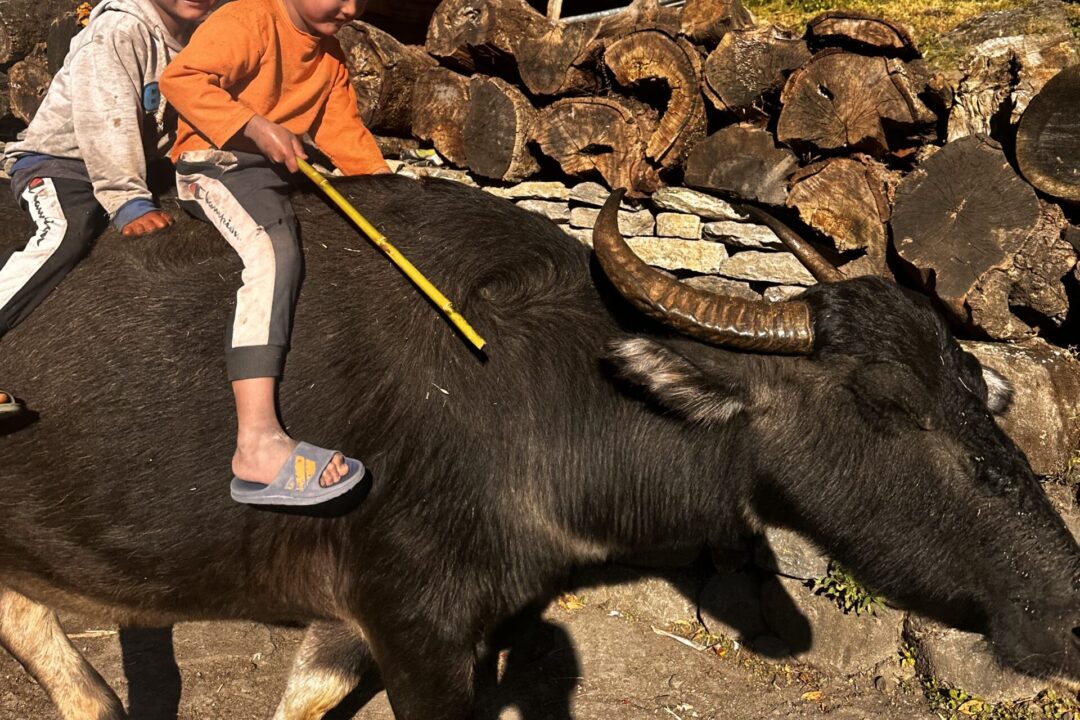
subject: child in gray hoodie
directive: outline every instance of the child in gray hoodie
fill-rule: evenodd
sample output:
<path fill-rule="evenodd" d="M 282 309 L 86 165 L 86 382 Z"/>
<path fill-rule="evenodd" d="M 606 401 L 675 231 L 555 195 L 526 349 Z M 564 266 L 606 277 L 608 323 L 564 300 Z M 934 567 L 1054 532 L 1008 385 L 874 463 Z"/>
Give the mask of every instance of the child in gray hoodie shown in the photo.
<path fill-rule="evenodd" d="M 24 319 L 86 254 L 108 219 L 126 236 L 141 236 L 170 225 L 173 218 L 157 207 L 147 185 L 148 157 L 165 157 L 174 135 L 158 90 L 158 77 L 171 58 L 181 49 L 199 21 L 205 17 L 217 0 L 104 0 L 91 13 L 88 26 L 74 38 L 64 62 L 21 141 L 7 144 L 3 162 L 11 177 L 12 191 L 28 212 L 37 229 L 23 248 L 0 253 L 0 337 Z M 10 394 L 0 390 L 0 416 L 18 412 L 19 406 Z"/>

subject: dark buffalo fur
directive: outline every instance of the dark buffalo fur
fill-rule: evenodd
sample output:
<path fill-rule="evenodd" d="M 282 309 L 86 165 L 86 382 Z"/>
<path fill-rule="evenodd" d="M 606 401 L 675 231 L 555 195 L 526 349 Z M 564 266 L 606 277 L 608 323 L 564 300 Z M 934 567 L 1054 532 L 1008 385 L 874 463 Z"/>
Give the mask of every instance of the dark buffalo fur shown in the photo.
<path fill-rule="evenodd" d="M 0 382 L 27 399 L 34 416 L 0 436 L 0 582 L 48 605 L 88 608 L 122 623 L 161 623 L 187 619 L 342 620 L 362 627 L 399 718 L 459 718 L 468 713 L 474 647 L 496 622 L 557 585 L 571 566 L 642 548 L 728 542 L 754 533 L 762 521 L 795 527 L 899 603 L 987 632 L 1004 658 L 1029 673 L 1080 676 L 1077 641 L 1080 550 L 1050 506 L 1022 453 L 994 424 L 981 371 L 925 303 L 880 280 L 862 279 L 810 291 L 819 344 L 811 358 L 770 357 L 724 351 L 674 337 L 634 317 L 591 267 L 589 253 L 546 220 L 483 193 L 453 184 L 380 176 L 342 184 L 359 207 L 457 306 L 489 343 L 488 357 L 477 356 L 387 260 L 318 197 L 295 199 L 304 232 L 306 276 L 280 398 L 292 434 L 361 457 L 373 472 L 370 493 L 355 510 L 340 517 L 317 518 L 256 511 L 227 497 L 235 418 L 224 368 L 223 333 L 240 272 L 237 258 L 211 227 L 187 221 L 160 235 L 130 241 L 111 233 L 34 315 L 2 341 Z M 12 244 L 27 236 L 26 226 L 10 220 L 3 232 Z"/>

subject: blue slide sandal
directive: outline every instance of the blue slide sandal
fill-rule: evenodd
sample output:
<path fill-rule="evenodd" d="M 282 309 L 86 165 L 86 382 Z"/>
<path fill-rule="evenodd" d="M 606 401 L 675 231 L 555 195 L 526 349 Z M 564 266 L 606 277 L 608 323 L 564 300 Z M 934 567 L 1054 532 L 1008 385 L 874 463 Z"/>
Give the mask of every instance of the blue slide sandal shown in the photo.
<path fill-rule="evenodd" d="M 278 472 L 273 482 L 268 485 L 241 480 L 234 476 L 231 485 L 231 498 L 237 502 L 258 505 L 291 506 L 295 507 L 316 505 L 341 496 L 357 485 L 365 474 L 365 468 L 359 460 L 344 457 L 350 472 L 337 483 L 328 487 L 323 487 L 318 483 L 322 473 L 338 451 L 321 448 L 305 442 L 300 442 Z"/>
<path fill-rule="evenodd" d="M 7 399 L 6 401 L 0 403 L 0 418 L 20 413 L 23 409 L 12 394 L 6 390 L 0 389 L 0 394 L 6 395 Z"/>

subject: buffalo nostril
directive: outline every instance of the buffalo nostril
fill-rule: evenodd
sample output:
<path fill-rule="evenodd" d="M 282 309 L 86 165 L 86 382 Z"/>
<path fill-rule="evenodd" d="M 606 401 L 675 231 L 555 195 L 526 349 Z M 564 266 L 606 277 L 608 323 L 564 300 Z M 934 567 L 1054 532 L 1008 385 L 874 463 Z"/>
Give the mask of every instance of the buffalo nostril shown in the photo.
<path fill-rule="evenodd" d="M 1080 645 L 1080 626 L 1072 627 L 1072 637 L 1075 644 Z"/>

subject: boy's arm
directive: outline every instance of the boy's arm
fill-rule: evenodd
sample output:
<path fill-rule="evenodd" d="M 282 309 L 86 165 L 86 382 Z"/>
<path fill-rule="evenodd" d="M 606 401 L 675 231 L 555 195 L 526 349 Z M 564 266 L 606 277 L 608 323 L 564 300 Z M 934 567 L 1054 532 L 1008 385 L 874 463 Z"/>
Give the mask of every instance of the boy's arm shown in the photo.
<path fill-rule="evenodd" d="M 346 67 L 342 64 L 332 87 L 327 101 L 314 128 L 313 137 L 315 143 L 345 175 L 389 173 L 389 169 L 371 133 L 362 122 L 359 114 L 356 95 L 349 81 Z"/>
<path fill-rule="evenodd" d="M 70 59 L 73 130 L 96 197 L 118 228 L 156 208 L 146 181 L 146 160 L 143 134 L 142 79 L 139 71 L 142 61 L 135 48 L 147 40 L 112 26 L 98 30 L 98 42 L 90 43 Z"/>
<path fill-rule="evenodd" d="M 172 59 L 160 78 L 160 91 L 185 120 L 214 146 L 220 149 L 255 116 L 255 111 L 233 98 L 227 88 L 233 87 L 257 68 L 261 53 L 261 28 L 247 15 L 236 17 L 230 12 L 235 6 L 226 5 L 211 15 L 193 35 L 187 46 Z"/>

